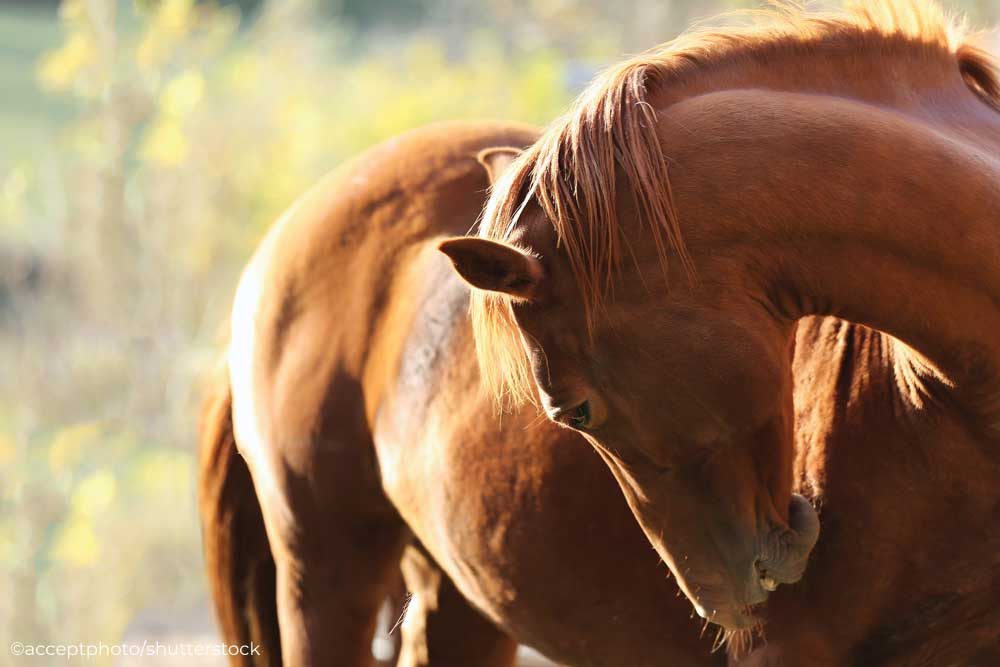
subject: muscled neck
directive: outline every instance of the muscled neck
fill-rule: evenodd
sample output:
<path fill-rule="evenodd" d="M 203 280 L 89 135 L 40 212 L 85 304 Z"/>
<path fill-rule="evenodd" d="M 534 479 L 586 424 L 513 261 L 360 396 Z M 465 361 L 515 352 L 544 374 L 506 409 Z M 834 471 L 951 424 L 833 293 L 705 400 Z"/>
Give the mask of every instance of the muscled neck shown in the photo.
<path fill-rule="evenodd" d="M 1000 138 L 1000 115 L 985 107 L 969 113 L 960 133 L 895 110 L 824 95 L 741 90 L 708 94 L 684 101 L 660 112 L 660 137 L 671 168 L 671 187 L 693 265 L 702 273 L 723 267 L 779 317 L 794 320 L 811 314 L 833 315 L 887 332 L 910 346 L 982 415 L 992 433 L 1000 432 L 1000 398 L 996 391 L 1000 362 L 1000 240 L 1000 162 L 969 137 L 974 125 L 985 146 Z"/>

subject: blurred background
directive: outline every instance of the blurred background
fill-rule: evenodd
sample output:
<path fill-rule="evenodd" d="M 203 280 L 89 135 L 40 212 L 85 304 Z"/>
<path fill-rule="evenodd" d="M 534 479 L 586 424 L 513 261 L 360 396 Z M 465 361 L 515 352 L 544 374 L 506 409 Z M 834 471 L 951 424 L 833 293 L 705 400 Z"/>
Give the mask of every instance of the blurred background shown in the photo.
<path fill-rule="evenodd" d="M 299 194 L 337 164 L 384 138 L 431 121 L 458 118 L 503 118 L 542 124 L 554 117 L 601 66 L 673 37 L 693 20 L 752 3 L 739 0 L 256 0 L 201 2 L 191 0 L 0 0 L 0 664 L 16 664 L 6 649 L 11 641 L 42 643 L 211 640 L 215 635 L 204 583 L 195 492 L 195 432 L 200 378 L 213 366 L 239 271 L 266 227 Z M 1000 19 L 998 0 L 948 0 L 945 4 L 984 27 Z M 140 664 L 108 659 L 93 664 Z"/>

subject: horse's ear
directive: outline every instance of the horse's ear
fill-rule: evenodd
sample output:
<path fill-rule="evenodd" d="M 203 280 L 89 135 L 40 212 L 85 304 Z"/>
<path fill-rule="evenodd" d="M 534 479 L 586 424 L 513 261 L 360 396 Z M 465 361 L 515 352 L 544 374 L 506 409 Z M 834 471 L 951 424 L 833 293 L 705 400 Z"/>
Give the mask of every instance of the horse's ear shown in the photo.
<path fill-rule="evenodd" d="M 488 175 L 491 185 L 496 183 L 497 180 L 504 171 L 517 157 L 521 153 L 521 149 L 513 147 L 495 147 L 485 149 L 479 152 L 476 157 L 478 162 L 484 167 Z"/>
<path fill-rule="evenodd" d="M 520 299 L 530 300 L 537 292 L 543 273 L 541 262 L 535 257 L 519 249 L 507 244 L 475 237 L 459 237 L 446 240 L 439 244 L 438 248 L 451 259 L 455 269 L 464 280 L 473 287 L 483 290 L 505 293 Z"/>

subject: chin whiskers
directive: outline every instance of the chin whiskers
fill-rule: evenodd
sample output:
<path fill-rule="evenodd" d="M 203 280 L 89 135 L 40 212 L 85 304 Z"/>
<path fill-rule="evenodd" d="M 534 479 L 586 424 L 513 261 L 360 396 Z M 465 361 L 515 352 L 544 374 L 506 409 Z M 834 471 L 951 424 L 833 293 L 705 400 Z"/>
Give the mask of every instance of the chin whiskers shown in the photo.
<path fill-rule="evenodd" d="M 753 649 L 756 635 L 764 641 L 763 626 L 762 621 L 756 621 L 751 627 L 742 629 L 728 630 L 720 627 L 712 648 L 713 652 L 725 646 L 729 656 L 734 660 L 738 660 L 747 656 Z"/>
<path fill-rule="evenodd" d="M 754 639 L 754 631 L 751 627 L 750 629 L 732 630 L 726 630 L 723 642 L 726 644 L 728 655 L 735 660 L 745 657 L 752 650 Z"/>
<path fill-rule="evenodd" d="M 721 626 L 717 628 L 716 636 L 711 647 L 711 652 L 715 652 L 724 646 L 725 646 L 729 632 Z"/>

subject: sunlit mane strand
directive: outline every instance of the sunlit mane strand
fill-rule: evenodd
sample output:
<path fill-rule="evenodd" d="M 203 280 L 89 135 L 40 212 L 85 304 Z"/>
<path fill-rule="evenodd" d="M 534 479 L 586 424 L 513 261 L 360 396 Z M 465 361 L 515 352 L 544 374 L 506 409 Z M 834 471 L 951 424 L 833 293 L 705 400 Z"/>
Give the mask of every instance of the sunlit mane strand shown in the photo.
<path fill-rule="evenodd" d="M 540 140 L 521 155 L 494 187 L 480 226 L 480 237 L 516 243 L 515 230 L 521 210 L 530 202 L 538 205 L 552 224 L 576 280 L 590 331 L 613 287 L 616 269 L 628 249 L 616 213 L 616 186 L 631 191 L 641 221 L 665 268 L 668 261 L 677 261 L 690 270 L 669 185 L 668 166 L 656 133 L 657 113 L 648 101 L 653 94 L 678 86 L 697 75 L 708 75 L 722 66 L 758 58 L 771 62 L 800 56 L 831 42 L 846 45 L 860 58 L 870 57 L 901 43 L 920 54 L 951 59 L 970 88 L 991 105 L 1000 109 L 1000 77 L 997 64 L 987 53 L 968 43 L 967 29 L 928 0 L 865 0 L 853 3 L 842 13 L 811 13 L 799 4 L 779 4 L 769 9 L 731 13 L 722 19 L 742 24 L 723 27 L 697 27 L 673 41 L 613 67 L 597 78 L 562 117 L 551 124 Z M 534 399 L 533 380 L 507 296 L 476 291 L 472 297 L 471 313 L 484 383 L 501 405 L 517 404 Z"/>

